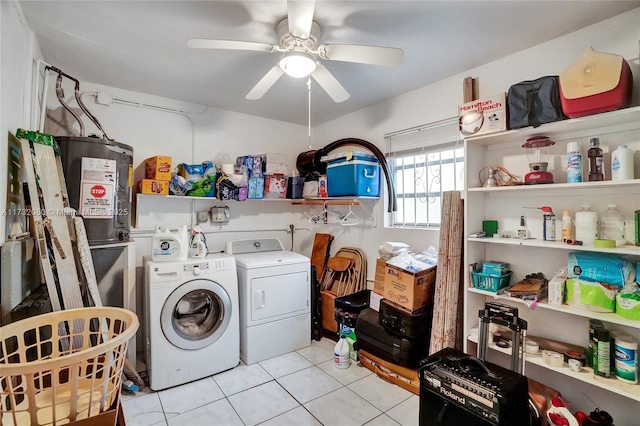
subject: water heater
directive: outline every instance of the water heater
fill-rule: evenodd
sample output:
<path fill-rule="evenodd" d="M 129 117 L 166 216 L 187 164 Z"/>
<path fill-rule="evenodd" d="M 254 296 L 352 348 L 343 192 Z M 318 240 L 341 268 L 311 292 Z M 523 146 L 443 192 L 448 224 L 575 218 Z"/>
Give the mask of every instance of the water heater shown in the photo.
<path fill-rule="evenodd" d="M 92 137 L 79 137 L 57 136 L 54 138 L 60 146 L 62 163 L 71 207 L 77 210 L 84 218 L 89 245 L 109 244 L 129 240 L 133 173 L 133 147 L 107 139 Z"/>

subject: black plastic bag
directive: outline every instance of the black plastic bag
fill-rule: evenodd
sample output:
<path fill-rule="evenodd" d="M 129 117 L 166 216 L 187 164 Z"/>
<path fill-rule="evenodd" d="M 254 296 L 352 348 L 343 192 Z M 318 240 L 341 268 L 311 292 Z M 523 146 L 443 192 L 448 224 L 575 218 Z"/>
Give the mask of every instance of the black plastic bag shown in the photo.
<path fill-rule="evenodd" d="M 535 80 L 519 82 L 513 85 L 509 88 L 507 101 L 509 121 L 509 129 L 516 129 L 530 126 L 537 127 L 542 124 L 561 120 L 565 118 L 562 112 L 559 93 L 558 76 L 545 76 Z"/>

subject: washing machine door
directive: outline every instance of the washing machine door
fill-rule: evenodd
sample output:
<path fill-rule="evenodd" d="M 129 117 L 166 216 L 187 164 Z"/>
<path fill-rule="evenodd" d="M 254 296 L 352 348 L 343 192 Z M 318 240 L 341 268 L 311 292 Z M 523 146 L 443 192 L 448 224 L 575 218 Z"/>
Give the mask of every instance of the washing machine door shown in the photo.
<path fill-rule="evenodd" d="M 214 281 L 197 279 L 183 283 L 172 292 L 165 302 L 161 312 L 161 327 L 166 338 L 177 347 L 188 350 L 195 350 L 203 348 L 213 343 L 225 333 L 231 318 L 232 307 L 230 297 L 223 287 Z"/>

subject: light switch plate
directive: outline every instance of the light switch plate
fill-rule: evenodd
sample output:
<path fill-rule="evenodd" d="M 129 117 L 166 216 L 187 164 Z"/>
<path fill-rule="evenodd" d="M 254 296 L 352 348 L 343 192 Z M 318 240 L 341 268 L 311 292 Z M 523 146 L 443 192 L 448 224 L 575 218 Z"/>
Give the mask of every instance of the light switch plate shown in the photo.
<path fill-rule="evenodd" d="M 197 224 L 205 223 L 208 222 L 209 218 L 209 211 L 200 211 L 198 212 L 197 213 L 197 219 L 196 217 Z"/>

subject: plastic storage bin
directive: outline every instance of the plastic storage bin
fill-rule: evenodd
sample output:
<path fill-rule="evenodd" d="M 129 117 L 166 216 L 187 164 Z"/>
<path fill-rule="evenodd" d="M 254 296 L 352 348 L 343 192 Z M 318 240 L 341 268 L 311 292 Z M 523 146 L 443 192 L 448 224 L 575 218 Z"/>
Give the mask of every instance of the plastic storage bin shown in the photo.
<path fill-rule="evenodd" d="M 496 292 L 500 289 L 509 285 L 510 279 L 513 272 L 509 272 L 501 276 L 492 276 L 488 274 L 483 273 L 479 271 L 471 271 L 474 287 L 483 290 L 489 291 Z"/>
<path fill-rule="evenodd" d="M 327 168 L 327 191 L 329 197 L 342 196 L 364 196 L 377 197 L 379 194 L 379 181 L 380 183 L 379 163 L 375 157 L 366 155 L 354 153 L 345 157 L 329 161 Z"/>
<path fill-rule="evenodd" d="M 54 312 L 31 317 L 5 326 L 0 329 L 1 349 L 0 357 L 1 373 L 0 414 L 3 425 L 59 425 L 91 417 L 112 409 L 120 394 L 122 375 L 128 340 L 133 337 L 139 326 L 138 317 L 132 312 L 121 308 L 107 307 L 90 307 Z"/>
<path fill-rule="evenodd" d="M 340 297 L 337 297 L 334 302 L 334 317 L 337 322 L 351 328 L 355 328 L 357 317 L 361 311 L 369 307 L 370 294 L 371 290 L 367 289 Z"/>

